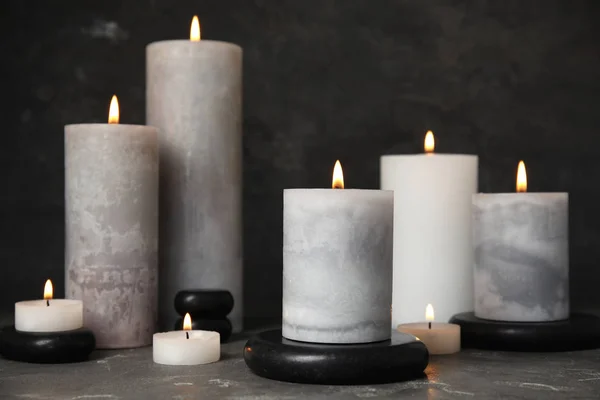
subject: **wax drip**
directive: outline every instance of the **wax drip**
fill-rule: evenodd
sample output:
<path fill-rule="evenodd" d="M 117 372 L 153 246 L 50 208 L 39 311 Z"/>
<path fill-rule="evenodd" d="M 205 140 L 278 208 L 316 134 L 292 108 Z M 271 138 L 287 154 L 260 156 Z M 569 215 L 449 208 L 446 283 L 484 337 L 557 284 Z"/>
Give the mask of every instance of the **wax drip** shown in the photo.
<path fill-rule="evenodd" d="M 189 332 L 186 331 L 186 339 L 189 339 Z"/>

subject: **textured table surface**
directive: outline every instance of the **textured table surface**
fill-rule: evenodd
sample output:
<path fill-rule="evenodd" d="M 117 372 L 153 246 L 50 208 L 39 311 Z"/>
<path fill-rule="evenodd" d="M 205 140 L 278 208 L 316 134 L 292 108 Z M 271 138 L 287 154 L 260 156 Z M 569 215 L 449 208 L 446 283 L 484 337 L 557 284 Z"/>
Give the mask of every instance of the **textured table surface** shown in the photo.
<path fill-rule="evenodd" d="M 171 399 L 175 400 L 194 399 L 234 399 L 271 400 L 311 398 L 322 399 L 470 399 L 597 399 L 600 395 L 600 350 L 549 354 L 492 352 L 469 350 L 450 356 L 433 357 L 426 371 L 427 376 L 419 380 L 392 384 L 368 386 L 337 386 L 299 385 L 268 380 L 253 375 L 243 362 L 242 351 L 246 337 L 240 336 L 222 347 L 222 361 L 211 365 L 188 367 L 172 367 L 157 365 L 152 362 L 152 348 L 115 351 L 96 351 L 89 362 L 67 365 L 37 365 L 14 362 L 0 359 L 0 399 Z"/>

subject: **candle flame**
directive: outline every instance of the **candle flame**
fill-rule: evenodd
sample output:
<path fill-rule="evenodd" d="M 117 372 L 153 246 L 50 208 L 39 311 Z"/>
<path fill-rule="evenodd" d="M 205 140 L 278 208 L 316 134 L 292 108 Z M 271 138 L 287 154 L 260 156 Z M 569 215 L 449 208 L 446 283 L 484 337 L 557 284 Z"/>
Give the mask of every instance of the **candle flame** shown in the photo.
<path fill-rule="evenodd" d="M 516 186 L 516 191 L 519 192 L 527 192 L 527 175 L 525 165 L 523 161 L 520 161 L 518 165 L 517 177 Z"/>
<path fill-rule="evenodd" d="M 425 153 L 433 153 L 435 148 L 435 140 L 434 135 L 432 131 L 428 131 L 426 134 L 424 142 L 424 147 Z"/>
<path fill-rule="evenodd" d="M 192 330 L 192 322 L 191 317 L 189 313 L 186 313 L 184 318 L 183 325 L 183 330 L 186 331 Z"/>
<path fill-rule="evenodd" d="M 113 96 L 110 103 L 109 112 L 108 123 L 111 124 L 118 124 L 119 122 L 119 105 L 118 100 L 116 95 L 113 95 Z"/>
<path fill-rule="evenodd" d="M 430 322 L 434 321 L 434 310 L 432 305 L 430 304 L 429 303 L 426 307 L 426 314 L 425 312 L 426 317 L 426 321 Z"/>
<path fill-rule="evenodd" d="M 199 20 L 198 18 L 195 14 L 192 20 L 190 32 L 190 41 L 195 42 L 200 41 L 201 37 L 201 34 Z"/>
<path fill-rule="evenodd" d="M 53 298 L 53 287 L 52 283 L 50 279 L 48 279 L 45 284 L 44 289 L 44 300 L 49 300 Z"/>
<path fill-rule="evenodd" d="M 332 187 L 334 189 L 344 189 L 344 180 L 342 168 L 339 160 L 337 160 L 335 164 L 333 172 Z"/>

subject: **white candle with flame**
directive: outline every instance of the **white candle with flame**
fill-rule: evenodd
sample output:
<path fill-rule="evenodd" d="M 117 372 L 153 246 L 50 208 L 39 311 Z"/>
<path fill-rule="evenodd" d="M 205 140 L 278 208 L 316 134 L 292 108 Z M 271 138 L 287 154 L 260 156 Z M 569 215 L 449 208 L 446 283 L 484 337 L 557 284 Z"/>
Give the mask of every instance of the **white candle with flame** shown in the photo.
<path fill-rule="evenodd" d="M 527 193 L 527 179 L 525 165 L 521 160 L 517 174 L 517 193 L 479 194 L 473 196 L 473 217 L 475 260 L 474 280 L 475 304 L 475 316 L 483 319 L 522 322 L 538 322 L 559 320 L 568 318 L 570 313 L 569 302 L 568 201 L 568 193 Z"/>
<path fill-rule="evenodd" d="M 342 170 L 338 160 L 335 165 L 332 189 L 285 189 L 284 194 L 283 294 L 283 316 L 282 335 L 287 338 L 300 341 L 326 343 L 359 343 L 379 341 L 389 339 L 391 334 L 391 318 L 390 313 L 392 281 L 392 263 L 393 195 L 392 191 L 344 189 Z"/>
<path fill-rule="evenodd" d="M 83 309 L 82 302 L 77 300 L 53 299 L 53 287 L 51 281 L 47 280 L 44 289 L 44 300 L 40 300 L 24 301 L 15 303 L 15 328 L 17 331 L 30 332 L 59 332 L 72 330 L 81 328 L 83 325 Z"/>
<path fill-rule="evenodd" d="M 158 141 L 156 128 L 147 126 L 119 124 L 118 100 L 114 95 L 110 103 L 108 123 L 67 125 L 65 129 L 66 266 L 66 297 L 83 300 L 85 326 L 93 331 L 99 348 L 119 348 L 149 345 L 156 328 L 158 214 Z"/>
<path fill-rule="evenodd" d="M 477 179 L 478 157 L 473 155 L 447 154 L 434 154 L 435 139 L 432 132 L 428 132 L 425 138 L 425 154 L 409 155 L 386 155 L 381 157 L 381 189 L 394 190 L 394 259 L 393 324 L 422 321 L 422 304 L 432 301 L 436 306 L 439 319 L 447 322 L 455 313 L 473 310 L 473 259 L 471 218 L 472 196 L 477 190 Z"/>
<path fill-rule="evenodd" d="M 160 230 L 160 320 L 162 328 L 170 327 L 178 316 L 173 307 L 173 299 L 178 291 L 189 288 L 212 289 L 225 289 L 231 292 L 235 300 L 234 308 L 228 317 L 232 323 L 234 332 L 241 331 L 242 325 L 242 191 L 242 50 L 237 44 L 201 39 L 199 19 L 194 16 L 190 31 L 190 39 L 162 41 L 149 44 L 146 50 L 146 107 L 147 123 L 158 128 L 160 132 Z"/>
<path fill-rule="evenodd" d="M 434 310 L 432 305 L 428 304 L 426 308 L 426 322 L 418 323 L 411 323 L 398 325 L 397 330 L 401 332 L 411 334 L 415 336 L 425 344 L 430 354 L 435 355 L 453 354 L 460 351 L 461 346 L 460 335 L 461 331 L 459 325 L 447 323 L 434 323 Z"/>
<path fill-rule="evenodd" d="M 191 330 L 192 325 L 189 313 L 184 316 L 183 331 L 176 331 L 153 334 L 153 359 L 155 363 L 169 365 L 197 365 L 217 362 L 220 358 L 220 335 L 218 332 L 195 330 Z"/>

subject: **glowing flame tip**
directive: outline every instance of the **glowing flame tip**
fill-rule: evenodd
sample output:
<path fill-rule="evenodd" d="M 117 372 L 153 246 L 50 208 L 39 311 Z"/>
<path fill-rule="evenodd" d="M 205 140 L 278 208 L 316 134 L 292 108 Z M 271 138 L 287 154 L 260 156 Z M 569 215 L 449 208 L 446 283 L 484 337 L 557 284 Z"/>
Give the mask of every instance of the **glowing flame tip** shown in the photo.
<path fill-rule="evenodd" d="M 344 181 L 343 172 L 340 161 L 338 159 L 335 164 L 333 172 L 332 187 L 334 189 L 344 189 Z"/>
<path fill-rule="evenodd" d="M 430 129 L 426 134 L 424 142 L 424 147 L 425 153 L 433 153 L 435 148 L 435 140 L 433 132 Z"/>
<path fill-rule="evenodd" d="M 186 331 L 192 330 L 192 322 L 191 317 L 189 313 L 186 313 L 184 318 L 183 325 L 183 330 Z"/>
<path fill-rule="evenodd" d="M 119 122 L 119 105 L 118 100 L 116 95 L 113 95 L 110 104 L 109 108 L 109 112 L 108 123 L 111 124 L 118 124 Z"/>
<path fill-rule="evenodd" d="M 201 34 L 199 20 L 198 18 L 195 14 L 192 20 L 190 32 L 190 41 L 195 42 L 200 41 L 201 37 Z"/>
<path fill-rule="evenodd" d="M 52 283 L 50 279 L 48 279 L 45 284 L 44 289 L 44 300 L 49 300 L 53 298 L 53 287 Z"/>
<path fill-rule="evenodd" d="M 434 310 L 432 305 L 430 304 L 429 303 L 426 307 L 426 321 L 430 322 L 434 321 Z"/>

